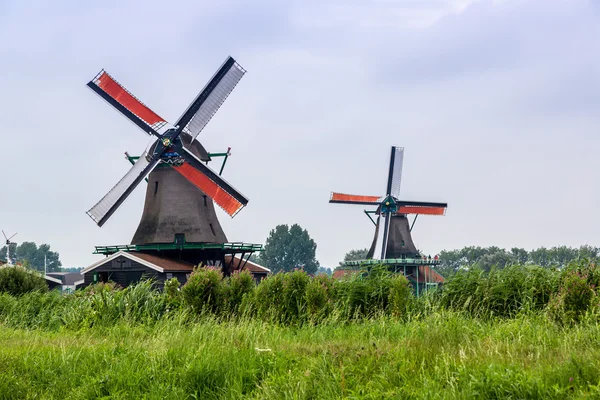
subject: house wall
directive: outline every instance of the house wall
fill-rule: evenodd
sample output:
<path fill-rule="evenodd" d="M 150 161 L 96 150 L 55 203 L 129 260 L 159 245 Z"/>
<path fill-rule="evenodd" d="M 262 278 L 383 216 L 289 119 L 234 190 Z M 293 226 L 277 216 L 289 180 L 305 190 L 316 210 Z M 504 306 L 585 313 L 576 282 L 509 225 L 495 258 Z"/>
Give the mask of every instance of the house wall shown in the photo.
<path fill-rule="evenodd" d="M 153 279 L 161 289 L 168 274 L 161 273 L 140 263 L 122 256 L 101 265 L 94 269 L 84 274 L 84 282 L 82 287 L 101 281 L 103 277 L 124 287 L 138 282 L 143 279 Z M 173 277 L 177 277 L 178 280 L 185 282 L 185 273 L 172 273 Z M 94 280 L 94 275 L 97 275 L 97 281 Z"/>

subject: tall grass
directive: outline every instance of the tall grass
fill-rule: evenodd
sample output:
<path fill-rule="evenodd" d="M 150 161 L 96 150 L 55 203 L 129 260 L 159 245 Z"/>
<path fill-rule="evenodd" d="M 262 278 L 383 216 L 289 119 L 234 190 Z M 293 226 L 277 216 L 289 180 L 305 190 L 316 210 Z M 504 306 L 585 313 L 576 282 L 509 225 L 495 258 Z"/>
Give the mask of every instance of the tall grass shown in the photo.
<path fill-rule="evenodd" d="M 309 277 L 301 271 L 273 275 L 256 286 L 247 272 L 223 278 L 217 270 L 197 269 L 182 288 L 176 280 L 167 281 L 164 292 L 157 292 L 150 281 L 122 289 L 112 284 L 98 284 L 69 295 L 35 291 L 16 296 L 0 293 L 0 398 L 7 398 L 175 398 L 261 398 L 470 398 L 563 398 L 600 397 L 600 297 L 597 292 L 600 270 L 590 262 L 578 262 L 561 271 L 528 266 L 516 266 L 487 273 L 475 270 L 462 272 L 446 282 L 444 288 L 415 298 L 405 278 L 375 267 L 370 273 L 336 281 L 326 276 Z"/>
<path fill-rule="evenodd" d="M 600 281 L 600 269 L 595 264 L 579 262 L 562 271 L 532 266 L 512 266 L 499 270 L 493 269 L 488 273 L 475 269 L 458 273 L 446 282 L 442 290 L 429 292 L 419 297 L 413 296 L 408 281 L 403 276 L 391 274 L 383 268 L 374 268 L 369 273 L 349 275 L 339 281 L 323 275 L 312 278 L 300 271 L 272 275 L 256 286 L 248 272 L 238 273 L 224 279 L 217 269 L 197 268 L 182 288 L 176 280 L 167 281 L 164 292 L 158 292 L 149 280 L 123 289 L 113 284 L 98 284 L 64 297 L 56 292 L 47 293 L 36 291 L 16 296 L 5 293 L 0 295 L 0 321 L 13 327 L 57 329 L 64 326 L 74 330 L 96 326 L 111 326 L 123 321 L 138 324 L 152 324 L 166 318 L 202 319 L 209 316 L 221 319 L 257 318 L 267 322 L 289 325 L 315 324 L 327 321 L 346 322 L 359 321 L 379 316 L 387 316 L 402 320 L 421 318 L 444 309 L 461 312 L 476 318 L 514 318 L 523 313 L 543 313 L 556 322 L 563 324 L 576 323 L 586 316 L 600 314 L 600 297 L 596 291 Z"/>
<path fill-rule="evenodd" d="M 87 398 L 225 399 L 248 398 L 254 399 L 403 398 L 463 398 L 467 399 L 512 398 L 564 399 L 599 396 L 600 367 L 599 326 L 584 322 L 565 329 L 538 315 L 520 316 L 514 319 L 483 320 L 466 316 L 462 313 L 444 311 L 404 323 L 389 317 L 370 318 L 349 325 L 326 322 L 318 325 L 289 326 L 265 323 L 255 318 L 225 322 L 206 316 L 201 323 L 187 324 L 164 320 L 151 326 L 120 323 L 108 328 L 95 328 L 77 332 L 62 330 L 58 332 L 0 327 L 0 398 L 82 399 Z"/>

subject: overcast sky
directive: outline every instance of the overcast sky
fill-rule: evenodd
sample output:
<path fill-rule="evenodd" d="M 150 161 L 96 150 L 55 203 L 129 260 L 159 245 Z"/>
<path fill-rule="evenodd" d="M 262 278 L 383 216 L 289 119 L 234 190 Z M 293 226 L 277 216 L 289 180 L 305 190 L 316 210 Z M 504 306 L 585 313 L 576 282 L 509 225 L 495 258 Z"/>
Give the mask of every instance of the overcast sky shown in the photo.
<path fill-rule="evenodd" d="M 15 240 L 50 244 L 66 267 L 84 267 L 98 260 L 93 245 L 129 244 L 141 216 L 145 191 L 142 184 L 101 229 L 85 213 L 129 170 L 122 152 L 141 153 L 150 139 L 84 85 L 103 67 L 160 115 L 173 123 L 229 54 L 249 71 L 198 139 L 212 152 L 233 148 L 223 176 L 251 201 L 233 220 L 218 209 L 219 218 L 230 241 L 264 243 L 270 229 L 281 223 L 300 223 L 318 243 L 317 257 L 323 266 L 335 266 L 348 250 L 370 246 L 374 229 L 359 206 L 328 204 L 330 191 L 370 195 L 384 195 L 390 145 L 405 146 L 402 199 L 449 202 L 446 217 L 420 216 L 413 232 L 414 243 L 427 254 L 470 245 L 530 248 L 559 245 L 600 244 L 600 112 L 600 2 L 593 0 L 486 1 L 435 0 L 149 1 L 52 1 L 0 0 L 0 118 L 4 123 L 1 145 L 3 179 L 0 200 L 0 229 L 19 232 Z"/>

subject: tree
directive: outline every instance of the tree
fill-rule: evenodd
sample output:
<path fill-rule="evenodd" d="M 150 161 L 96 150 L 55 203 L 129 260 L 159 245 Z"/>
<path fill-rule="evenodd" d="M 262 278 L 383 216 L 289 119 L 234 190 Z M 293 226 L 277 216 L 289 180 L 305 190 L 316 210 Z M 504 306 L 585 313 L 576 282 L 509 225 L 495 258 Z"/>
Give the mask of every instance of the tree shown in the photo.
<path fill-rule="evenodd" d="M 317 246 L 306 230 L 295 224 L 290 227 L 287 224 L 283 225 L 277 225 L 275 229 L 271 230 L 264 246 L 264 250 L 259 257 L 260 264 L 270 269 L 274 272 L 287 271 L 291 271 L 297 268 L 302 268 L 308 273 L 313 274 L 318 270 L 319 264 L 315 257 L 316 250 Z"/>
<path fill-rule="evenodd" d="M 16 243 L 11 243 L 10 246 L 10 257 L 13 264 L 16 263 L 16 250 L 17 246 Z M 1 248 L 0 249 L 0 260 L 8 261 L 7 258 L 7 247 L 6 245 Z"/>
<path fill-rule="evenodd" d="M 345 254 L 343 261 L 338 264 L 341 266 L 343 266 L 345 262 L 350 261 L 364 260 L 367 258 L 368 248 L 363 248 L 365 249 L 355 249 L 350 251 Z"/>
<path fill-rule="evenodd" d="M 324 267 L 320 266 L 317 271 L 317 274 L 324 274 L 330 276 L 332 276 L 333 272 L 331 268 Z"/>
<path fill-rule="evenodd" d="M 522 248 L 513 247 L 510 252 L 518 264 L 523 265 L 527 263 L 529 257 L 529 253 L 524 249 Z"/>
<path fill-rule="evenodd" d="M 38 273 L 26 269 L 26 268 L 19 266 L 13 266 L 0 269 L 0 293 L 8 293 L 15 296 L 21 295 L 28 292 L 35 291 L 47 291 L 48 289 L 45 279 Z"/>
<path fill-rule="evenodd" d="M 492 267 L 497 267 L 495 268 L 501 269 L 516 262 L 515 256 L 503 250 L 491 252 L 482 256 L 476 263 L 477 266 L 485 271 L 490 271 Z"/>
<path fill-rule="evenodd" d="M 51 251 L 49 244 L 42 244 L 38 247 L 35 242 L 22 242 L 20 245 L 12 244 L 10 250 L 13 263 L 27 263 L 29 268 L 42 272 L 44 271 L 44 263 L 46 260 L 47 272 L 60 271 L 62 264 L 59 258 L 59 253 Z M 6 257 L 6 245 L 0 251 L 0 258 L 3 259 Z"/>

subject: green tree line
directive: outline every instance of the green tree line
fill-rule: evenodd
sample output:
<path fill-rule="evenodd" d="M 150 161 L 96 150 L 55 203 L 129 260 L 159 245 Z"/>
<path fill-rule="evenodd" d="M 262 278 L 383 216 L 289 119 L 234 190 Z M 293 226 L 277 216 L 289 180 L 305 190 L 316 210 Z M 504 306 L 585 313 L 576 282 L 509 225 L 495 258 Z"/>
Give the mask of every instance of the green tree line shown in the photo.
<path fill-rule="evenodd" d="M 492 267 L 501 268 L 514 264 L 525 265 L 536 265 L 549 268 L 563 268 L 571 262 L 580 259 L 596 259 L 600 254 L 600 248 L 587 245 L 583 245 L 578 248 L 563 246 L 559 246 L 548 248 L 542 247 L 529 251 L 525 249 L 514 247 L 509 250 L 493 246 L 488 247 L 470 246 L 454 250 L 445 250 L 440 252 L 440 264 L 437 271 L 447 277 L 462 269 L 470 267 L 476 267 L 488 272 Z"/>
<path fill-rule="evenodd" d="M 49 272 L 54 272 L 61 271 L 62 264 L 60 260 L 59 253 L 50 250 L 50 245 L 46 244 L 37 245 L 35 242 L 23 242 L 18 245 L 15 243 L 10 243 L 10 258 L 13 263 L 22 263 L 25 267 L 42 272 L 44 271 L 44 263 L 46 263 L 48 273 Z M 0 250 L 0 260 L 6 260 L 7 252 L 7 248 L 5 244 Z"/>

